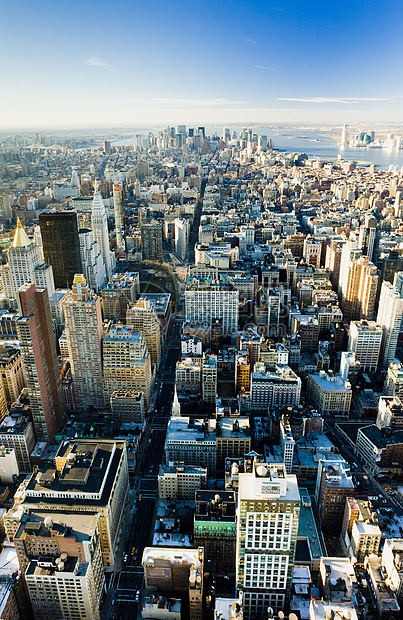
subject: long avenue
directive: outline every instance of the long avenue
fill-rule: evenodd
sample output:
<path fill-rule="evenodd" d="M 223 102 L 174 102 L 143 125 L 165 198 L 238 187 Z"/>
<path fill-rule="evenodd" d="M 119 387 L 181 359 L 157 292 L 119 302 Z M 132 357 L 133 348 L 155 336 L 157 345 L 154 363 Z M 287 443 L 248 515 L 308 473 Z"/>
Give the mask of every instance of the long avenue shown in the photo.
<path fill-rule="evenodd" d="M 158 470 L 163 458 L 163 453 L 167 426 L 171 411 L 174 388 L 174 372 L 180 349 L 180 323 L 172 320 L 166 336 L 166 347 L 162 358 L 155 389 L 157 393 L 154 409 L 148 419 L 138 459 L 138 464 L 134 483 L 137 490 L 136 503 L 129 538 L 125 552 L 128 559 L 123 562 L 122 569 L 114 580 L 115 592 L 112 620 L 131 620 L 138 616 L 140 604 L 140 596 L 143 585 L 144 577 L 141 562 L 144 548 L 152 542 L 152 538 L 158 489 Z"/>

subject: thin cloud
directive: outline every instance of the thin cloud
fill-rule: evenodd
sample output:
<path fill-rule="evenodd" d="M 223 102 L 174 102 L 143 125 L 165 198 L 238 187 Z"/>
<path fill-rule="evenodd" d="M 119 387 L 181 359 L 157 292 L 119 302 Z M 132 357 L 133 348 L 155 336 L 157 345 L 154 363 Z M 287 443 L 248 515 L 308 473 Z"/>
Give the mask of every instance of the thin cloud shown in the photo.
<path fill-rule="evenodd" d="M 355 103 L 361 101 L 394 101 L 390 98 L 372 97 L 361 98 L 351 97 L 334 98 L 324 97 L 309 97 L 297 98 L 285 97 L 283 98 L 277 98 L 277 100 L 282 101 L 309 102 L 307 103 L 337 103 L 348 104 Z"/>
<path fill-rule="evenodd" d="M 114 66 L 98 57 L 95 56 L 94 55 L 84 61 L 86 65 L 100 67 L 106 69 L 106 70 L 116 72 L 116 68 Z"/>
<path fill-rule="evenodd" d="M 247 37 L 242 37 L 242 40 L 246 43 L 247 43 L 251 44 L 256 45 L 257 43 L 254 39 Z"/>
<path fill-rule="evenodd" d="M 213 106 L 217 105 L 219 106 L 224 105 L 241 104 L 245 104 L 246 101 L 233 100 L 229 100 L 224 98 L 217 98 L 205 99 L 193 98 L 189 99 L 183 98 L 155 97 L 149 98 L 134 98 L 127 101 L 134 102 L 144 102 L 146 103 L 153 102 L 165 104 L 198 106 L 202 105 Z"/>
<path fill-rule="evenodd" d="M 263 70 L 272 71 L 276 72 L 280 70 L 273 68 L 265 66 L 258 65 L 254 65 L 254 67 Z"/>

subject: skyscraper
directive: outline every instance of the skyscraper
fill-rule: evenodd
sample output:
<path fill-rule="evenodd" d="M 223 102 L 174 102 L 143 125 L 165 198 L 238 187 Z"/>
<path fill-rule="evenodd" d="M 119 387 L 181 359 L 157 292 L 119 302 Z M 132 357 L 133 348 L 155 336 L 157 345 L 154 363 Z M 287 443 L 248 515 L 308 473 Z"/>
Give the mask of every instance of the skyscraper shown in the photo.
<path fill-rule="evenodd" d="M 98 243 L 95 239 L 93 230 L 82 228 L 79 231 L 80 248 L 82 265 L 84 275 L 90 288 L 96 292 L 103 286 L 106 280 L 106 273 L 104 261 L 100 251 Z"/>
<path fill-rule="evenodd" d="M 377 274 L 377 269 L 367 256 L 361 256 L 355 260 L 351 260 L 348 266 L 348 270 L 345 290 L 342 295 L 342 309 L 345 321 L 365 319 L 371 320 L 374 318 L 376 297 L 379 276 Z"/>
<path fill-rule="evenodd" d="M 91 291 L 87 285 L 85 278 L 82 274 L 75 274 L 71 294 L 64 300 L 65 327 L 68 350 L 75 390 L 77 406 L 82 409 L 91 406 L 100 408 L 104 406 L 102 368 L 101 342 L 103 330 L 100 298 Z"/>
<path fill-rule="evenodd" d="M 162 224 L 154 219 L 147 221 L 141 224 L 141 247 L 143 260 L 150 260 L 161 261 L 163 260 L 162 239 Z"/>
<path fill-rule="evenodd" d="M 143 392 L 145 405 L 147 408 L 150 400 L 151 382 L 151 367 L 150 356 L 142 334 L 131 327 L 118 324 L 110 327 L 103 337 L 103 368 L 104 378 L 105 400 L 108 402 L 113 392 L 122 390 L 134 392 Z"/>
<path fill-rule="evenodd" d="M 377 225 L 376 219 L 370 214 L 365 215 L 365 223 L 360 226 L 358 246 L 362 251 L 371 261 L 373 258 L 375 244 Z"/>
<path fill-rule="evenodd" d="M 151 360 L 155 364 L 159 365 L 161 344 L 160 325 L 156 311 L 152 302 L 145 298 L 141 298 L 127 308 L 126 321 L 127 325 L 132 326 L 135 331 L 141 332 L 147 346 Z"/>
<path fill-rule="evenodd" d="M 92 205 L 91 224 L 95 239 L 97 242 L 105 265 L 106 277 L 109 277 L 113 267 L 111 253 L 109 243 L 109 236 L 108 231 L 107 216 L 101 193 L 100 193 L 96 184 Z"/>
<path fill-rule="evenodd" d="M 377 319 L 377 323 L 381 326 L 383 331 L 380 358 L 382 364 L 385 368 L 394 361 L 396 352 L 398 338 L 401 327 L 403 314 L 403 299 L 400 295 L 398 290 L 394 286 L 388 282 L 383 282 L 381 290 Z"/>
<path fill-rule="evenodd" d="M 27 283 L 34 284 L 39 288 L 47 287 L 49 299 L 55 291 L 52 266 L 42 264 L 40 248 L 35 239 L 29 239 L 19 219 L 12 244 L 8 252 L 9 268 L 12 286 L 14 293 L 23 285 Z"/>
<path fill-rule="evenodd" d="M 239 474 L 236 568 L 236 585 L 238 594 L 243 593 L 244 620 L 252 620 L 265 617 L 269 606 L 276 612 L 289 603 L 294 566 L 300 507 L 300 498 L 296 476 L 287 474 L 284 464 L 267 463 L 256 460 L 252 465 L 252 471 Z"/>
<path fill-rule="evenodd" d="M 54 280 L 56 288 L 71 288 L 75 274 L 82 272 L 81 258 L 77 216 L 76 212 L 68 211 L 50 213 L 43 213 L 39 215 L 39 219 L 43 244 L 43 249 L 45 261 L 53 267 Z"/>
<path fill-rule="evenodd" d="M 115 217 L 116 245 L 117 252 L 124 251 L 125 247 L 124 238 L 124 214 L 123 191 L 123 186 L 122 182 L 115 182 L 113 188 L 114 211 Z"/>
<path fill-rule="evenodd" d="M 21 317 L 17 322 L 17 332 L 20 346 L 36 436 L 38 440 L 54 442 L 55 433 L 62 428 L 64 421 L 64 403 L 57 355 L 55 338 L 47 289 L 37 290 L 34 284 L 25 284 L 17 291 L 17 302 Z"/>

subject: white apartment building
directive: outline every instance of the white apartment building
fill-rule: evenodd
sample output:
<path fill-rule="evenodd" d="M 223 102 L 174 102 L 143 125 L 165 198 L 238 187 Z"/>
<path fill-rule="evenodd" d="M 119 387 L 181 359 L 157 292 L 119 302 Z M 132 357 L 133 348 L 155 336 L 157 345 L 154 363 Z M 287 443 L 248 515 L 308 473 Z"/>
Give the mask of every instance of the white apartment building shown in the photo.
<path fill-rule="evenodd" d="M 100 251 L 99 245 L 95 239 L 94 233 L 91 229 L 81 228 L 79 232 L 80 250 L 83 273 L 90 289 L 91 289 L 98 293 L 101 287 L 105 284 L 106 278 L 106 271 L 104 261 Z"/>
<path fill-rule="evenodd" d="M 295 446 L 295 441 L 292 435 L 291 426 L 289 420 L 283 415 L 280 421 L 280 445 L 283 451 L 283 456 L 284 464 L 288 475 L 292 473 L 294 450 Z"/>
<path fill-rule="evenodd" d="M 289 366 L 278 366 L 275 371 L 266 371 L 264 364 L 259 363 L 255 365 L 255 369 L 251 374 L 251 387 L 250 406 L 253 408 L 277 406 L 287 406 L 298 405 L 300 401 L 301 387 L 301 380 Z"/>
<path fill-rule="evenodd" d="M 189 220 L 178 218 L 174 220 L 175 234 L 175 251 L 182 260 L 185 260 L 186 256 L 189 236 Z"/>
<path fill-rule="evenodd" d="M 365 557 L 366 557 L 372 554 L 378 555 L 382 533 L 377 523 L 356 520 L 353 524 L 351 539 L 351 548 L 353 556 L 356 558 L 358 563 L 364 563 Z"/>
<path fill-rule="evenodd" d="M 380 356 L 380 360 L 384 368 L 387 368 L 389 364 L 393 362 L 395 358 L 398 339 L 401 327 L 403 314 L 403 299 L 400 295 L 399 291 L 390 282 L 383 282 L 382 284 L 377 317 L 377 324 L 382 327 L 382 342 Z"/>
<path fill-rule="evenodd" d="M 382 555 L 382 566 L 385 572 L 385 582 L 393 590 L 400 601 L 402 600 L 403 592 L 403 565 L 402 561 L 403 555 L 403 538 L 396 538 L 392 539 L 385 539 Z"/>
<path fill-rule="evenodd" d="M 48 620 L 53 617 L 62 620 L 95 620 L 100 619 L 99 610 L 100 598 L 102 591 L 96 582 L 91 562 L 81 562 L 77 557 L 67 557 L 62 561 L 59 557 L 59 564 L 54 563 L 53 559 L 47 558 L 36 559 L 31 561 L 25 573 L 25 578 L 34 613 L 35 620 Z"/>
<path fill-rule="evenodd" d="M 12 417 L 8 416 L 0 423 L 0 444 L 8 448 L 14 448 L 17 461 L 20 473 L 27 473 L 31 471 L 30 454 L 35 445 L 36 441 L 32 422 L 29 419 L 22 416 L 18 417 Z"/>
<path fill-rule="evenodd" d="M 361 365 L 362 369 L 366 372 L 375 372 L 377 368 L 378 364 L 383 334 L 382 327 L 374 321 L 360 320 L 362 321 L 352 321 L 350 324 L 350 330 L 348 344 L 348 351 L 354 352 Z"/>
<path fill-rule="evenodd" d="M 110 251 L 107 218 L 106 210 L 103 201 L 101 194 L 96 185 L 92 204 L 91 225 L 95 239 L 98 244 L 100 252 L 102 256 L 106 272 L 106 276 L 108 278 L 114 266 L 115 259 L 114 254 Z"/>
<path fill-rule="evenodd" d="M 384 394 L 390 396 L 396 396 L 403 397 L 403 367 L 401 363 L 391 363 L 388 367 L 383 389 Z"/>
<path fill-rule="evenodd" d="M 189 499 L 194 500 L 195 495 L 195 491 L 206 488 L 207 486 L 207 469 L 204 467 L 200 467 L 183 463 L 171 463 L 167 465 L 161 465 L 159 469 L 158 480 L 159 499 Z"/>
<path fill-rule="evenodd" d="M 315 373 L 308 376 L 307 387 L 307 391 L 311 400 L 317 408 L 321 416 L 327 416 L 348 417 L 350 409 L 352 396 L 352 390 L 351 385 L 348 381 L 344 381 L 341 376 L 330 372 L 323 371 L 319 371 L 319 373 Z"/>
<path fill-rule="evenodd" d="M 264 617 L 269 606 L 276 612 L 283 609 L 289 602 L 294 565 L 300 506 L 300 498 L 296 476 L 287 474 L 284 465 L 254 461 L 252 473 L 239 473 L 236 563 L 236 580 L 237 596 L 242 595 L 244 616 L 244 620 L 252 620 L 258 617 Z"/>
<path fill-rule="evenodd" d="M 232 286 L 216 283 L 198 280 L 189 281 L 185 291 L 185 312 L 187 321 L 195 321 L 201 323 L 206 323 L 211 327 L 213 320 L 218 319 L 222 320 L 222 327 L 224 336 L 235 333 L 238 327 L 238 319 L 239 291 L 234 290 Z"/>

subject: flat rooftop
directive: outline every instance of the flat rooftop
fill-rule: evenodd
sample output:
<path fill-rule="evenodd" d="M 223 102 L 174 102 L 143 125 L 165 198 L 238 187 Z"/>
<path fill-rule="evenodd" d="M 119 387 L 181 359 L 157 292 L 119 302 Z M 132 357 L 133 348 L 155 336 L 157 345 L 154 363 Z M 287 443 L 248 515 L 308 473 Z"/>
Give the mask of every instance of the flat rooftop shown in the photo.
<path fill-rule="evenodd" d="M 346 388 L 346 384 L 340 375 L 332 375 L 330 379 L 327 373 L 322 374 L 318 373 L 314 373 L 309 376 L 325 391 L 332 392 L 351 392 L 351 386 L 347 387 Z"/>
<path fill-rule="evenodd" d="M 171 293 L 142 293 L 140 297 L 147 299 L 153 303 L 157 315 L 165 316 L 168 310 L 171 297 Z"/>
<path fill-rule="evenodd" d="M 71 460 L 69 467 L 59 475 L 55 468 L 42 469 L 36 474 L 32 474 L 26 489 L 24 504 L 37 503 L 55 505 L 62 505 L 77 506 L 81 505 L 96 506 L 107 504 L 125 445 L 125 441 L 98 441 L 85 440 L 73 442 L 63 442 L 58 451 L 56 458 L 65 456 L 67 458 L 74 448 L 83 449 L 97 447 L 96 454 L 90 453 L 85 457 L 82 453 L 77 462 L 77 468 Z M 84 461 L 91 459 L 91 455 L 95 456 L 90 464 Z M 93 498 L 97 493 L 100 498 Z"/>
<path fill-rule="evenodd" d="M 98 520 L 98 514 L 95 510 L 92 514 L 87 512 L 78 514 L 65 511 L 48 511 L 30 510 L 28 514 L 24 513 L 21 519 L 21 523 L 14 538 L 24 538 L 27 536 L 33 536 L 52 537 L 52 532 L 56 532 L 58 536 L 62 536 L 70 538 L 75 538 L 76 542 L 81 542 L 90 540 Z M 50 519 L 51 523 L 45 523 L 45 519 Z"/>

